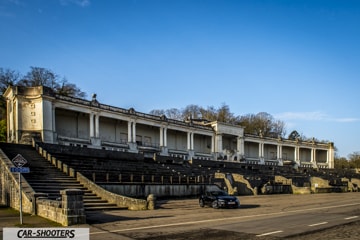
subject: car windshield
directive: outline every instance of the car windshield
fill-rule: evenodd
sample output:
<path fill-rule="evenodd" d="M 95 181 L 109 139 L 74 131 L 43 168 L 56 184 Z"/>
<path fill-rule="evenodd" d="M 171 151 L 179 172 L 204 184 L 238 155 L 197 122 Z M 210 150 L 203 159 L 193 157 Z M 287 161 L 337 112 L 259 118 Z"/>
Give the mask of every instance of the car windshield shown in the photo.
<path fill-rule="evenodd" d="M 228 194 L 226 192 L 222 191 L 212 191 L 210 194 L 213 196 L 227 196 Z"/>

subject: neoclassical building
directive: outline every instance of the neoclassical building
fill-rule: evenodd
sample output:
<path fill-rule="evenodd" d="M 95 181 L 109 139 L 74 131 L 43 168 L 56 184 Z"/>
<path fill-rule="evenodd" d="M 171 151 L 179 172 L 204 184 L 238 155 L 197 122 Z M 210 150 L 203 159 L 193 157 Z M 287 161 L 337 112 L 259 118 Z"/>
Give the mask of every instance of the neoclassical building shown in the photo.
<path fill-rule="evenodd" d="M 30 143 L 32 138 L 35 137 L 46 143 L 77 146 L 91 148 L 99 148 L 116 151 L 123 151 L 141 153 L 148 157 L 158 155 L 176 157 L 188 160 L 197 158 L 212 161 L 227 161 L 243 163 L 269 165 L 281 165 L 289 164 L 295 167 L 324 168 L 334 168 L 334 150 L 333 143 L 321 143 L 313 141 L 296 141 L 279 138 L 270 138 L 245 134 L 242 127 L 219 122 L 213 122 L 193 120 L 183 121 L 169 119 L 164 116 L 157 116 L 135 111 L 133 108 L 127 109 L 106 105 L 98 102 L 95 95 L 91 101 L 58 95 L 49 88 L 41 86 L 37 87 L 28 87 L 10 86 L 3 95 L 7 103 L 7 141 L 13 143 Z"/>

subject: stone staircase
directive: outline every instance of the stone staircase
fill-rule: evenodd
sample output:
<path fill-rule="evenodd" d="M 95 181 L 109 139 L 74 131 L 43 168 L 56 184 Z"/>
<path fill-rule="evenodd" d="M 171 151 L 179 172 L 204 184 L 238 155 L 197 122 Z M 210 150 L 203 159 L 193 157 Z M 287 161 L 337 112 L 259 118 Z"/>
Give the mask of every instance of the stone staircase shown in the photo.
<path fill-rule="evenodd" d="M 81 189 L 84 193 L 84 203 L 85 211 L 93 211 L 116 210 L 122 209 L 115 204 L 112 204 L 101 198 L 78 182 L 74 177 L 71 177 L 62 172 L 54 166 L 37 152 L 32 146 L 28 145 L 0 143 L 0 147 L 11 161 L 17 154 L 21 154 L 27 161 L 27 165 L 23 165 L 30 168 L 30 173 L 26 173 L 22 174 L 23 178 L 26 180 L 36 193 L 46 193 L 49 199 L 57 199 L 61 198 L 60 191 L 67 189 Z"/>

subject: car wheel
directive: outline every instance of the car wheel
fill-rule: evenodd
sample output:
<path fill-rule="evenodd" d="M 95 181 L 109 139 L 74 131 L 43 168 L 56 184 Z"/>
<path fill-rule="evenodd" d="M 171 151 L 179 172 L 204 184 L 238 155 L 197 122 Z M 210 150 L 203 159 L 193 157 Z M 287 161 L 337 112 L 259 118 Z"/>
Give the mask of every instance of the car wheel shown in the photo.
<path fill-rule="evenodd" d="M 212 207 L 215 209 L 219 208 L 218 201 L 216 200 L 212 202 Z"/>
<path fill-rule="evenodd" d="M 205 206 L 204 201 L 203 199 L 200 199 L 199 202 L 200 207 L 204 207 Z"/>

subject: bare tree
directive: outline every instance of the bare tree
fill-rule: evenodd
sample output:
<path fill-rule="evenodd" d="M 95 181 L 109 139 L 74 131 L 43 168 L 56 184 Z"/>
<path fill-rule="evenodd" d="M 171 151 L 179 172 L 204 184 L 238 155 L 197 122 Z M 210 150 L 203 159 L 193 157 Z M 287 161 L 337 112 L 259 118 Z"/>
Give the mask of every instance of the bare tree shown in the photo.
<path fill-rule="evenodd" d="M 14 85 L 30 87 L 41 86 L 45 86 L 50 88 L 56 93 L 60 95 L 75 97 L 82 98 L 86 98 L 86 93 L 81 91 L 75 84 L 68 82 L 66 78 L 62 78 L 60 81 L 60 76 L 56 74 L 52 71 L 48 69 L 39 67 L 31 67 L 30 71 L 23 77 L 20 80 L 16 81 Z"/>
<path fill-rule="evenodd" d="M 285 123 L 279 120 L 275 120 L 272 115 L 269 114 L 265 112 L 261 112 L 257 114 L 250 114 L 242 116 L 239 119 L 238 124 L 244 127 L 245 127 L 245 133 L 264 136 L 269 137 L 276 137 L 281 136 L 282 138 L 285 134 Z"/>
<path fill-rule="evenodd" d="M 210 106 L 205 109 L 206 108 L 201 108 L 200 110 L 202 118 L 207 120 L 210 121 L 216 121 L 217 119 L 217 111 L 214 106 Z"/>
<path fill-rule="evenodd" d="M 172 108 L 165 111 L 165 113 L 166 117 L 171 119 L 180 120 L 180 121 L 184 119 L 182 112 L 178 109 L 174 108 Z"/>
<path fill-rule="evenodd" d="M 201 119 L 209 121 L 217 121 L 239 125 L 245 128 L 245 133 L 249 134 L 260 135 L 268 137 L 284 137 L 286 133 L 285 128 L 285 123 L 279 120 L 275 120 L 272 115 L 265 112 L 261 112 L 257 114 L 250 114 L 243 116 L 236 116 L 230 111 L 230 107 L 224 103 L 217 109 L 212 106 L 205 108 L 207 109 L 201 107 L 197 105 L 189 105 L 185 107 L 182 111 L 174 108 L 167 110 L 154 110 L 150 111 L 150 114 L 157 115 L 159 116 L 164 115 L 169 118 L 180 120 L 190 119 L 189 117 L 193 119 Z"/>
<path fill-rule="evenodd" d="M 69 83 L 68 83 L 66 78 L 63 78 L 60 83 L 56 83 L 55 91 L 59 94 L 65 96 L 69 96 L 73 97 L 84 98 L 86 97 L 86 93 L 81 91 L 75 84 Z"/>
<path fill-rule="evenodd" d="M 59 84 L 58 83 L 58 77 L 55 73 L 50 70 L 44 68 L 38 67 L 31 67 L 31 69 L 24 77 L 24 78 L 19 81 L 18 85 L 31 87 L 36 86 L 44 86 L 49 87 L 53 89 L 57 89 Z"/>
<path fill-rule="evenodd" d="M 20 78 L 20 73 L 19 73 L 16 71 L 10 69 L 6 69 L 0 68 L 0 87 L 1 95 L 3 94 L 8 87 L 9 86 L 13 86 L 17 84 Z"/>
<path fill-rule="evenodd" d="M 201 112 L 201 108 L 200 106 L 191 104 L 191 105 L 186 106 L 182 111 L 182 114 L 185 120 L 187 118 L 197 119 L 201 119 L 202 117 Z"/>
<path fill-rule="evenodd" d="M 221 107 L 217 110 L 217 118 L 216 120 L 221 122 L 230 123 L 234 123 L 236 118 L 235 118 L 233 113 L 231 113 L 229 106 L 224 103 L 223 103 Z"/>
<path fill-rule="evenodd" d="M 152 110 L 148 113 L 152 115 L 159 116 L 165 115 L 166 117 L 165 110 L 153 109 L 155 110 Z"/>

